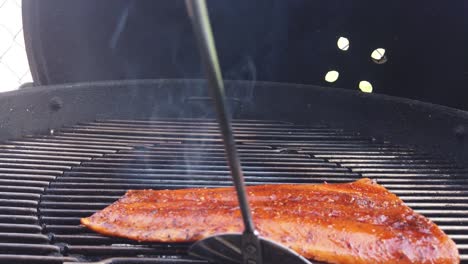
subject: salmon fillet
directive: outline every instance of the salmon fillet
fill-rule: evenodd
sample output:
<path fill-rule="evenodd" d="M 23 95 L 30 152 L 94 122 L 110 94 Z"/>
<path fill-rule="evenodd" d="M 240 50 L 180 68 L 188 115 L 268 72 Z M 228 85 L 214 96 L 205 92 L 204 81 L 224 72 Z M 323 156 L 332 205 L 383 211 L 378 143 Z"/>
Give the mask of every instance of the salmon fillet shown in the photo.
<path fill-rule="evenodd" d="M 349 263 L 363 264 L 388 263 L 454 264 L 459 263 L 459 255 L 455 243 L 440 229 L 432 222 L 405 205 L 398 197 L 379 185 L 368 179 L 362 179 L 355 182 L 340 184 L 295 184 L 250 186 L 247 190 L 255 224 L 261 236 L 274 240 L 292 249 L 307 258 L 323 262 L 344 264 Z M 234 188 L 222 188 L 206 189 L 163 190 L 131 190 L 113 204 L 87 218 L 80 219 L 83 225 L 101 234 L 148 242 L 192 242 L 215 234 L 239 232 L 243 232 L 243 225 Z"/>

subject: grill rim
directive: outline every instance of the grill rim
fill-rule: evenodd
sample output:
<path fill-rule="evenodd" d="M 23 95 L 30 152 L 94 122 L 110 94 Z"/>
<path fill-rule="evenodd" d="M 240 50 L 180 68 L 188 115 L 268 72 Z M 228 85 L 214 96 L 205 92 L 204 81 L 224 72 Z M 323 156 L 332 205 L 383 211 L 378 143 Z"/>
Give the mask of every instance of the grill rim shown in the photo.
<path fill-rule="evenodd" d="M 238 103 L 230 105 L 235 118 L 265 120 L 282 120 L 299 125 L 324 124 L 368 137 L 389 141 L 395 144 L 410 146 L 432 153 L 436 152 L 461 164 L 468 165 L 468 142 L 464 139 L 468 125 L 468 112 L 438 105 L 379 94 L 368 94 L 342 89 L 325 88 L 317 86 L 296 84 L 240 81 L 226 81 L 226 93 L 229 98 L 234 98 Z M 212 106 L 203 80 L 160 79 L 162 80 L 134 80 L 68 84 L 27 88 L 17 91 L 8 92 L 0 95 L 0 122 L 3 126 L 0 132 L 0 140 L 14 139 L 26 134 L 46 134 L 63 126 L 103 119 L 130 119 L 134 120 L 180 118 L 213 117 Z M 57 108 L 53 102 L 58 100 L 63 103 Z"/>

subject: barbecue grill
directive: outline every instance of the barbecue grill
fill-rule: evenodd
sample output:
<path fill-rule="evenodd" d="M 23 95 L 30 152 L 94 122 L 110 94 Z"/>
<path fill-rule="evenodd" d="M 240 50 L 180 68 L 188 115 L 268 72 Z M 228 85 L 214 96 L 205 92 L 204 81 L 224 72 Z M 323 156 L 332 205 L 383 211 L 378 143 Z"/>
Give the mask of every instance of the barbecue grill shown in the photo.
<path fill-rule="evenodd" d="M 203 263 L 186 256 L 187 244 L 147 244 L 102 236 L 80 226 L 79 219 L 89 215 L 115 201 L 129 189 L 153 189 L 232 186 L 218 129 L 204 80 L 147 80 L 137 81 L 107 82 L 31 88 L 4 94 L 0 99 L 2 134 L 0 158 L 0 239 L 1 247 L 0 262 L 19 263 L 51 263 L 104 261 L 100 263 Z M 247 184 L 348 182 L 364 177 L 373 179 L 401 197 L 409 206 L 433 220 L 457 243 L 464 264 L 468 262 L 468 172 L 463 162 L 466 154 L 463 131 L 456 129 L 468 124 L 465 112 L 438 106 L 380 95 L 366 95 L 344 90 L 337 91 L 313 86 L 227 81 L 226 86 L 235 118 L 233 123 Z M 284 101 L 284 93 L 288 93 L 288 101 Z M 416 120 L 417 124 L 407 124 Z"/>
<path fill-rule="evenodd" d="M 232 182 L 206 81 L 196 79 L 174 79 L 99 81 L 110 76 L 112 60 L 106 61 L 96 69 L 80 60 L 84 57 L 79 51 L 71 52 L 81 36 L 73 33 L 72 27 L 56 23 L 55 18 L 68 15 L 59 0 L 42 6 L 36 1 L 24 1 L 26 43 L 35 84 L 43 85 L 0 94 L 0 263 L 104 263 L 109 264 L 156 263 L 207 263 L 186 254 L 190 244 L 144 243 L 99 235 L 81 226 L 79 218 L 88 216 L 114 202 L 129 189 L 169 189 L 231 186 Z M 373 179 L 403 199 L 406 204 L 432 220 L 456 242 L 463 263 L 468 264 L 468 113 L 457 109 L 396 97 L 309 85 L 256 81 L 225 81 L 227 100 L 233 119 L 233 126 L 247 184 L 349 182 L 365 177 Z M 407 64 L 396 52 L 379 70 L 393 64 L 395 68 Z M 385 90 L 403 93 L 394 87 L 400 79 L 390 77 L 377 84 L 389 83 Z M 63 31 L 72 32 L 61 43 L 49 35 L 60 35 Z M 51 60 L 46 48 L 54 49 L 60 59 Z M 459 98 L 452 105 L 465 107 L 467 103 Z M 56 83 L 81 81 L 83 76 L 92 81 L 69 84 Z M 425 80 L 424 85 L 413 88 L 423 89 L 431 85 L 431 80 Z M 438 78 L 445 81 L 452 71 L 448 70 Z M 182 77 L 201 77 L 194 70 Z M 55 16 L 41 15 L 53 7 Z M 99 29 L 90 40 L 104 36 Z M 144 72 L 127 77 L 147 78 Z M 345 76 L 343 86 L 352 81 Z M 414 86 L 416 81 L 412 80 L 407 85 Z M 67 40 L 73 40 L 71 46 L 67 46 Z M 442 82 L 434 82 L 433 88 Z"/>

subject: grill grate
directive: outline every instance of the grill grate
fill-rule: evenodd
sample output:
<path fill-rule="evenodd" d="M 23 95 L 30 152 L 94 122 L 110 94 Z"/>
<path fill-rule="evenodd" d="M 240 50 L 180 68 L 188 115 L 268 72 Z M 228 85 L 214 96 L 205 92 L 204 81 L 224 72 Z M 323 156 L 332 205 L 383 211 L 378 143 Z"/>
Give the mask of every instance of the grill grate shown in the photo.
<path fill-rule="evenodd" d="M 152 121 L 134 120 L 103 120 L 66 127 L 47 136 L 30 136 L 0 144 L 0 262 L 55 263 L 78 261 L 83 262 L 114 258 L 115 263 L 140 263 L 143 257 L 148 263 L 200 263 L 185 256 L 188 244 L 143 244 L 123 239 L 108 238 L 89 231 L 79 225 L 79 219 L 103 208 L 117 199 L 129 189 L 158 189 L 196 187 L 215 187 L 232 185 L 216 123 L 211 120 L 180 119 Z M 234 126 L 247 184 L 347 182 L 364 177 L 373 178 L 399 196 L 411 207 L 435 221 L 457 243 L 463 262 L 468 264 L 468 171 L 445 160 L 418 152 L 411 148 L 378 141 L 322 126 L 300 126 L 284 122 L 249 120 L 235 120 Z"/>

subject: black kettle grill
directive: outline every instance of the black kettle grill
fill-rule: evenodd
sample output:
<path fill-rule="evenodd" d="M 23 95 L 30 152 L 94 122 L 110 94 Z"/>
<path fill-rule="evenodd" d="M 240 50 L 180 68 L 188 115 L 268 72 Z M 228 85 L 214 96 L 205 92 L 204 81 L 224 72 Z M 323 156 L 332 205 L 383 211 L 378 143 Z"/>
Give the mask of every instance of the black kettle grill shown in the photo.
<path fill-rule="evenodd" d="M 182 77 L 201 78 L 190 63 L 185 76 L 176 76 L 180 73 L 170 61 L 167 76 L 148 76 L 158 80 L 126 80 L 147 77 L 148 61 L 142 58 L 141 67 L 117 76 L 119 70 L 132 68 L 132 59 L 143 57 L 128 45 L 136 44 L 130 39 L 116 40 L 115 49 L 97 59 L 91 56 L 76 58 L 85 47 L 91 55 L 100 49 L 89 49 L 96 43 L 100 43 L 99 34 L 86 28 L 98 13 L 103 23 L 95 25 L 98 32 L 107 25 L 115 25 L 114 17 L 127 13 L 128 28 L 143 21 L 132 20 L 136 10 L 148 9 L 149 1 L 117 1 L 104 13 L 102 3 L 83 1 L 64 4 L 60 1 L 24 1 L 25 36 L 35 85 L 0 95 L 0 263 L 205 263 L 187 256 L 188 244 L 149 244 L 102 236 L 81 227 L 78 220 L 105 207 L 117 199 L 129 189 L 167 189 L 228 186 L 232 184 L 206 82 Z M 390 89 L 395 82 L 374 81 L 376 94 L 367 94 L 354 90 L 325 87 L 322 75 L 305 80 L 306 72 L 302 65 L 295 75 L 289 63 L 289 68 L 279 77 L 259 68 L 255 75 L 248 65 L 244 80 L 226 81 L 226 92 L 233 117 L 234 130 L 247 184 L 348 182 L 364 177 L 372 178 L 403 199 L 408 205 L 436 222 L 457 244 L 463 263 L 468 263 L 468 146 L 467 140 L 468 113 L 457 109 L 383 94 L 402 95 L 404 88 Z M 464 108 L 459 87 L 454 95 L 437 98 L 431 94 L 446 71 L 441 71 L 442 75 L 433 77 L 433 85 L 428 81 L 429 92 L 417 98 Z M 401 53 L 388 47 L 388 60 L 385 64 L 367 65 L 389 69 L 399 64 Z M 90 19 L 70 28 L 67 13 L 74 18 L 86 14 Z M 177 17 L 179 3 L 184 13 L 183 2 L 174 1 L 174 7 L 158 9 L 162 16 L 169 10 Z M 419 15 L 444 13 L 447 8 L 432 9 L 427 7 Z M 331 87 L 355 83 L 354 77 L 345 77 Z M 347 27 L 343 26 L 338 33 L 329 33 L 334 43 Z M 252 57 L 252 65 L 266 57 L 259 53 Z M 418 86 L 407 97 L 412 98 L 425 87 Z M 289 1 L 288 10 L 295 10 L 297 2 Z M 319 71 L 320 63 L 315 62 L 311 74 Z M 128 57 L 120 57 L 123 48 L 128 48 Z M 350 5 L 344 4 L 343 8 L 335 6 L 343 14 Z M 103 72 L 89 74 L 94 67 L 99 67 Z M 237 63 L 221 65 L 225 71 Z M 54 60 L 50 50 L 62 55 Z M 269 65 L 272 73 L 282 67 Z M 214 20 L 222 14 L 213 9 Z M 459 84 L 457 77 L 446 81 Z M 306 83 L 302 84 L 281 83 L 281 81 Z M 447 23 L 459 18 L 454 14 Z M 129 32 L 122 25 L 121 34 Z M 401 78 L 397 71 L 393 71 L 395 78 Z M 89 34 L 87 39 L 76 32 Z M 357 13 L 366 9 L 352 8 Z M 353 39 L 349 32 L 352 52 Z M 74 42 L 75 50 L 67 44 Z M 272 47 L 281 53 L 280 47 Z M 344 54 L 337 53 L 342 60 Z M 331 1 L 330 6 L 339 2 Z"/>

